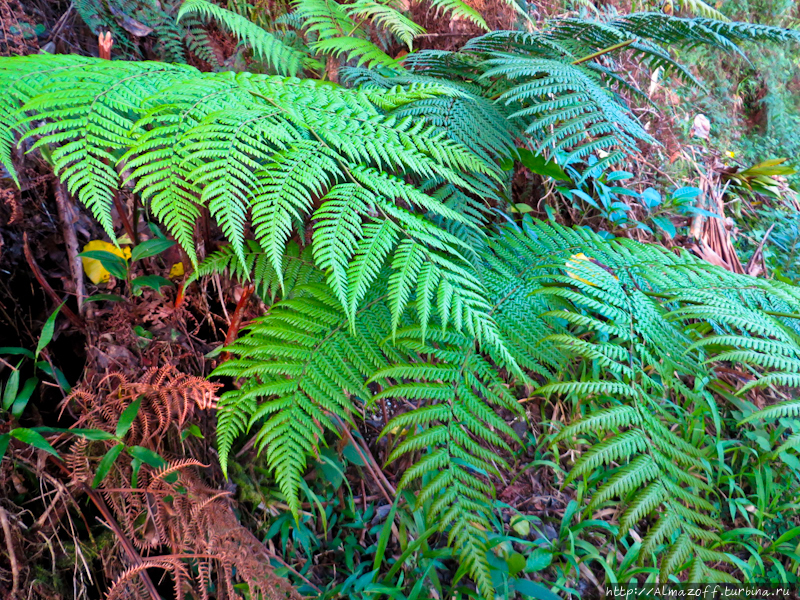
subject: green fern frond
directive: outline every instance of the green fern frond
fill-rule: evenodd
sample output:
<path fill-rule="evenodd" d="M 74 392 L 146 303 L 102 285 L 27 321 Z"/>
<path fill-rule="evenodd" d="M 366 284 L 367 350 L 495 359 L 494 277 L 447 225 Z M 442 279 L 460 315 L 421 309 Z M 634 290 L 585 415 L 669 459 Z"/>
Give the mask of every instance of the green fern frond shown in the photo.
<path fill-rule="evenodd" d="M 351 17 L 371 20 L 374 25 L 388 30 L 411 50 L 414 38 L 425 32 L 425 29 L 404 15 L 394 6 L 389 2 L 381 2 L 374 0 L 357 0 L 351 4 L 346 6 L 345 9 Z"/>
<path fill-rule="evenodd" d="M 369 68 L 374 68 L 378 66 L 389 68 L 398 68 L 398 62 L 387 54 L 371 41 L 354 37 L 338 37 L 319 40 L 312 45 L 313 51 L 339 58 L 344 54 L 344 60 L 349 61 L 357 60 L 356 66 L 360 67 L 364 65 Z"/>
<path fill-rule="evenodd" d="M 490 30 L 485 20 L 478 11 L 461 0 L 430 0 L 431 6 L 439 11 L 441 15 L 449 14 L 451 19 L 464 19 L 477 25 L 485 30 Z"/>
<path fill-rule="evenodd" d="M 280 39 L 263 29 L 245 17 L 205 0 L 184 0 L 176 18 L 178 22 L 187 15 L 197 15 L 207 19 L 212 19 L 243 42 L 251 47 L 255 55 L 268 63 L 278 74 L 295 76 L 303 67 L 304 55 L 293 48 L 284 44 Z"/>

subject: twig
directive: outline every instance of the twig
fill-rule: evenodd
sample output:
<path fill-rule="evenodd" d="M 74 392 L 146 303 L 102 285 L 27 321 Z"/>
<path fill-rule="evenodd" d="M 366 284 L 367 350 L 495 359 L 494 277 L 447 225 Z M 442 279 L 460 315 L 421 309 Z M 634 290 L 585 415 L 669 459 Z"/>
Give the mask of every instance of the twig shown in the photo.
<path fill-rule="evenodd" d="M 124 229 L 130 239 L 132 244 L 136 245 L 138 242 L 136 233 L 134 231 L 127 214 L 119 198 L 118 190 L 115 190 L 113 196 L 113 203 L 118 213 Z"/>
<path fill-rule="evenodd" d="M 282 564 L 297 576 L 302 579 L 310 586 L 319 593 L 323 591 L 315 585 L 303 575 L 296 570 L 283 559 L 278 555 L 268 550 L 267 549 L 267 553 L 272 558 L 276 560 Z"/>
<path fill-rule="evenodd" d="M 86 308 L 83 303 L 85 292 L 82 261 L 79 255 L 79 249 L 77 237 L 75 230 L 75 222 L 73 206 L 71 205 L 66 187 L 62 182 L 57 181 L 54 186 L 54 193 L 62 228 L 62 233 L 67 250 L 68 260 L 74 283 L 79 314 L 83 314 Z"/>
<path fill-rule="evenodd" d="M 471 37 L 475 34 L 471 33 L 424 33 L 415 36 L 415 38 L 428 38 L 451 37 Z"/>
<path fill-rule="evenodd" d="M 571 63 L 573 65 L 578 65 L 600 57 L 601 56 L 611 52 L 625 47 L 633 43 L 636 39 L 632 38 L 619 43 L 618 43 L 576 60 Z"/>
<path fill-rule="evenodd" d="M 29 266 L 35 277 L 45 292 L 58 304 L 62 304 L 62 300 L 51 287 L 44 277 L 34 259 L 28 243 L 27 232 L 23 232 L 23 248 L 25 256 Z M 85 324 L 81 318 L 77 315 L 68 307 L 65 304 L 60 311 L 79 329 L 85 329 Z"/>
<path fill-rule="evenodd" d="M 368 449 L 362 449 L 360 445 L 354 438 L 347 424 L 339 420 L 341 428 L 352 444 L 370 472 L 375 480 L 384 498 L 391 504 L 393 503 L 392 496 L 396 496 L 396 490 L 383 475 L 380 468 L 375 461 Z"/>
<path fill-rule="evenodd" d="M 10 595 L 10 600 L 16 600 L 19 588 L 20 570 L 18 560 L 14 551 L 12 534 L 7 512 L 0 506 L 0 520 L 6 541 L 6 546 L 12 572 L 12 587 Z"/>
<path fill-rule="evenodd" d="M 753 267 L 760 256 L 762 256 L 763 248 L 776 224 L 774 222 L 768 229 L 759 244 L 757 248 L 748 262 L 745 268 L 745 272 L 748 274 L 752 274 L 751 272 Z"/>
<path fill-rule="evenodd" d="M 72 2 L 67 9 L 58 20 L 55 25 L 52 29 L 50 34 L 47 40 L 49 42 L 54 41 L 59 34 L 60 34 L 73 10 L 74 6 L 74 2 Z"/>

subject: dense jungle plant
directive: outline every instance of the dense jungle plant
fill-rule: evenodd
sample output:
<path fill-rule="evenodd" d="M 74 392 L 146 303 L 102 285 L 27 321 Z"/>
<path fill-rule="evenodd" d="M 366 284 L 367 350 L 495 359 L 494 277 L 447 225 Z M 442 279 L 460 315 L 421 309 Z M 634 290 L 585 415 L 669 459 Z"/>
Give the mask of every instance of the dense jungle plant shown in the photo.
<path fill-rule="evenodd" d="M 49 148 L 58 175 L 115 239 L 111 211 L 115 190 L 129 186 L 197 265 L 194 277 L 223 270 L 254 283 L 270 310 L 227 350 L 233 357 L 214 372 L 242 383 L 222 396 L 218 426 L 220 461 L 227 469 L 236 436 L 254 428 L 256 447 L 263 452 L 297 524 L 308 461 L 378 401 L 389 401 L 396 413 L 383 434 L 397 438 L 390 460 L 412 459 L 399 484 L 435 529 L 445 534 L 460 562 L 459 574 L 471 576 L 482 596 L 491 597 L 497 584 L 490 531 L 495 517 L 494 484 L 519 438 L 506 417 L 522 415 L 519 397 L 556 395 L 572 405 L 575 419 L 549 440 L 555 449 L 578 449 L 565 481 L 579 488 L 585 519 L 614 503 L 620 505 L 614 536 L 642 540 L 631 560 L 658 565 L 661 581 L 679 573 L 693 581 L 730 580 L 738 559 L 726 552 L 722 498 L 736 458 L 725 453 L 726 444 L 754 445 L 730 418 L 728 404 L 755 398 L 758 387 L 800 387 L 800 291 L 792 285 L 731 274 L 683 253 L 533 220 L 497 225 L 496 212 L 508 203 L 507 174 L 500 165 L 525 145 L 565 166 L 602 151 L 600 169 L 651 137 L 629 113 L 610 85 L 623 85 L 607 59 L 623 48 L 692 82 L 696 78 L 667 52 L 669 46 L 705 44 L 737 52 L 741 40 L 797 41 L 797 31 L 641 12 L 605 22 L 562 18 L 540 32 L 493 32 L 471 41 L 461 52 L 420 52 L 395 71 L 345 68 L 352 90 L 330 82 L 231 72 L 203 73 L 186 65 L 98 60 L 74 56 L 36 56 L 0 60 L 0 161 L 14 175 L 13 148 Z M 738 421 L 792 434 L 771 439 L 770 464 L 794 466 L 800 402 L 778 401 Z M 200 263 L 193 232 L 206 208 L 231 245 Z M 241 22 L 205 7 L 256 48 L 265 40 Z M 264 55 L 289 74 L 295 69 L 282 52 L 265 49 Z M 553 551 L 570 537 L 575 504 Z M 743 376 L 732 383 L 721 374 L 735 366 Z M 368 55 L 347 53 L 347 58 L 369 63 Z M 206 4 L 190 0 L 183 12 Z"/>

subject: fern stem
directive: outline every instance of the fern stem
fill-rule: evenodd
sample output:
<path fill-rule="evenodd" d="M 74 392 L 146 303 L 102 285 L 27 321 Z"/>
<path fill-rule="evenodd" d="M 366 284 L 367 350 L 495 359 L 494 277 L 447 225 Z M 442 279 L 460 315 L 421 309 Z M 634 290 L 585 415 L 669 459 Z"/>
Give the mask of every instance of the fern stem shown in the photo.
<path fill-rule="evenodd" d="M 248 302 L 255 288 L 253 284 L 248 284 L 243 290 L 234 312 L 225 340 L 224 345 L 226 347 L 232 344 L 235 340 L 238 334 L 241 324 L 244 309 Z M 222 358 L 223 363 L 230 357 L 229 353 L 225 352 Z"/>
<path fill-rule="evenodd" d="M 342 430 L 372 475 L 384 498 L 391 504 L 395 503 L 391 496 L 396 495 L 396 491 L 386 478 L 379 476 L 380 468 L 375 461 L 368 449 L 364 448 L 363 451 L 360 445 L 355 439 L 350 430 L 347 423 L 340 419 L 336 418 L 339 423 Z"/>
<path fill-rule="evenodd" d="M 606 54 L 625 47 L 635 42 L 635 38 L 632 38 L 613 45 L 576 60 L 571 63 L 573 65 L 578 65 L 595 59 Z"/>

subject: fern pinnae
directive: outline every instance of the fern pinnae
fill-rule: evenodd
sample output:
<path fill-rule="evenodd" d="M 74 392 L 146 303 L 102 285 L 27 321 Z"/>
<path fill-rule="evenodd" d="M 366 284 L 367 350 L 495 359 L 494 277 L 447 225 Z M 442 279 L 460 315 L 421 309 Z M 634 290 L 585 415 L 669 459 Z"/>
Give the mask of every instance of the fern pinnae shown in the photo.
<path fill-rule="evenodd" d="M 245 17 L 221 7 L 206 0 L 184 0 L 176 18 L 177 22 L 187 15 L 197 15 L 215 20 L 238 38 L 251 46 L 255 54 L 265 60 L 281 75 L 296 75 L 301 70 L 303 62 L 303 55 L 292 48 L 283 44 L 278 38 L 255 24 Z"/>

